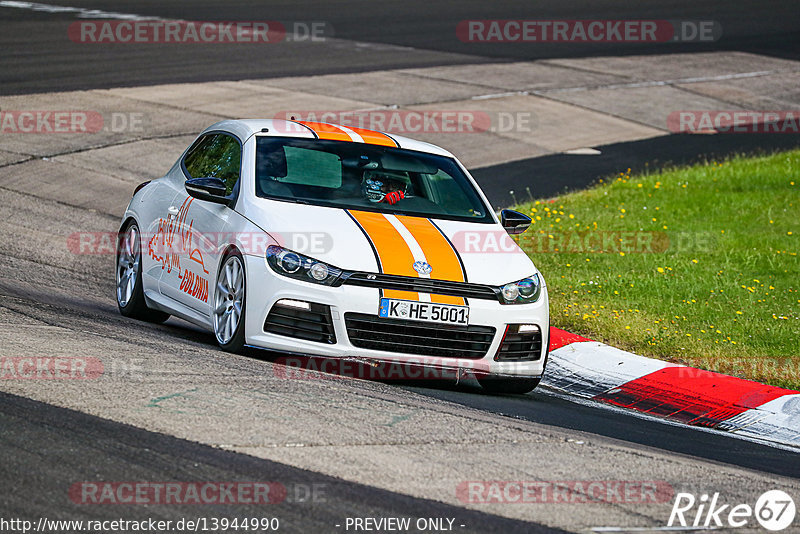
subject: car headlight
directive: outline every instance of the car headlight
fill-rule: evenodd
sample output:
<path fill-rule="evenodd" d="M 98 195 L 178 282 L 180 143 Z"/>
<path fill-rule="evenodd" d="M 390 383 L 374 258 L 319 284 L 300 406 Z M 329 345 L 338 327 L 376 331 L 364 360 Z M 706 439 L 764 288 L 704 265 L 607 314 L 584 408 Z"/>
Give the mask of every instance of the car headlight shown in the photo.
<path fill-rule="evenodd" d="M 500 290 L 503 304 L 523 304 L 536 302 L 541 294 L 542 283 L 538 274 L 534 274 L 533 276 L 514 282 L 504 285 Z"/>
<path fill-rule="evenodd" d="M 270 245 L 266 251 L 266 260 L 271 269 L 277 273 L 295 279 L 329 286 L 334 284 L 342 274 L 342 270 L 312 258 L 276 245 Z"/>

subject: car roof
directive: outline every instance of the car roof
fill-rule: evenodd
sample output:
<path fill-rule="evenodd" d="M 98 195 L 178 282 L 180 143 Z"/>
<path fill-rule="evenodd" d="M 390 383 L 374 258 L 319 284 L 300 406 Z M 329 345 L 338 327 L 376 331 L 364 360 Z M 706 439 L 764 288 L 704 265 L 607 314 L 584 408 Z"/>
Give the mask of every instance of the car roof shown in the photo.
<path fill-rule="evenodd" d="M 221 121 L 205 129 L 202 133 L 221 130 L 230 132 L 245 140 L 254 135 L 307 138 L 312 139 L 324 139 L 368 143 L 401 148 L 449 157 L 454 157 L 452 153 L 436 145 L 393 134 L 329 123 L 285 120 L 281 119 L 237 119 Z"/>

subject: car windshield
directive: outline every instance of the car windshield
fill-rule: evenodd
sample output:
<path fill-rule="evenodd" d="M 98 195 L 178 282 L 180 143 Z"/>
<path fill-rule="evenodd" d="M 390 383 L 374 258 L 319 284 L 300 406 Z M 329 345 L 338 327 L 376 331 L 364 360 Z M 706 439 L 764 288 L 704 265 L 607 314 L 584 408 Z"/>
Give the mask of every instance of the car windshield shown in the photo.
<path fill-rule="evenodd" d="M 353 142 L 261 136 L 257 138 L 256 168 L 255 177 L 256 195 L 260 197 L 334 207 L 477 222 L 493 223 L 490 212 L 470 181 L 452 158 L 396 148 Z"/>

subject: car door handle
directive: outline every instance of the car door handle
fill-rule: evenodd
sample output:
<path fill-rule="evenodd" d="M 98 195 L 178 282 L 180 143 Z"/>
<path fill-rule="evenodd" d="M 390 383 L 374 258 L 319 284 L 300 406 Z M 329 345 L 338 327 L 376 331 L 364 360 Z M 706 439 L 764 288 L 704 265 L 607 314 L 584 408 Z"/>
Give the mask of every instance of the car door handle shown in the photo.
<path fill-rule="evenodd" d="M 179 207 L 175 206 L 170 206 L 167 211 L 171 215 L 177 216 L 179 212 Z"/>

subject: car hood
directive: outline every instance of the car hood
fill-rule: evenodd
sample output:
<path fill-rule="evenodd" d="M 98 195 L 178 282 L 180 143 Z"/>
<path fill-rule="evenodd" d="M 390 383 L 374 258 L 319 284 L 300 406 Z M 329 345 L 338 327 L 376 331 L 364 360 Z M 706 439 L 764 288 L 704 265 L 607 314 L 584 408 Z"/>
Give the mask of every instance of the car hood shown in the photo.
<path fill-rule="evenodd" d="M 248 218 L 275 238 L 280 245 L 343 269 L 408 276 L 420 276 L 413 266 L 422 256 L 430 266 L 430 278 L 483 284 L 500 285 L 532 275 L 536 270 L 532 262 L 500 225 L 408 216 L 385 216 L 379 213 L 263 199 L 248 206 Z M 426 266 L 417 266 L 424 272 Z"/>

